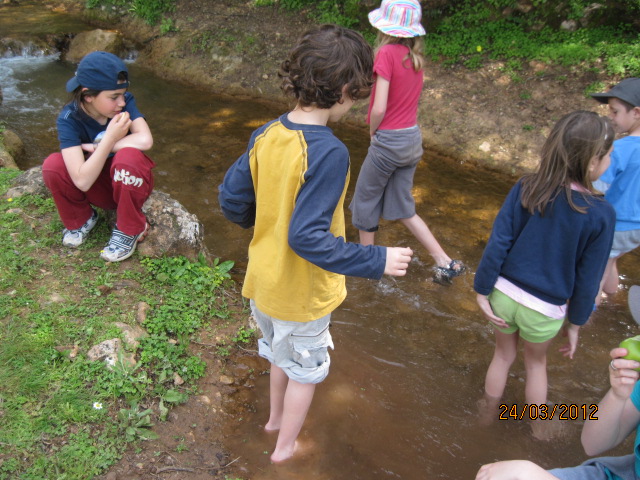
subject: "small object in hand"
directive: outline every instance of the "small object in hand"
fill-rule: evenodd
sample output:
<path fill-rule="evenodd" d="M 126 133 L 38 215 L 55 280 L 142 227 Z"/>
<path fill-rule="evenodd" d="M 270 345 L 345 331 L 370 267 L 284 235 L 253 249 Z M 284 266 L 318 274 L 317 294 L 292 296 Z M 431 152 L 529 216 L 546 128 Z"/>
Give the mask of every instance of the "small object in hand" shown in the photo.
<path fill-rule="evenodd" d="M 624 339 L 620 344 L 619 347 L 627 350 L 627 355 L 621 358 L 632 360 L 640 362 L 640 335 Z M 636 369 L 636 370 L 640 371 L 640 369 Z"/>
<path fill-rule="evenodd" d="M 98 133 L 94 139 L 93 142 L 94 150 L 97 149 L 98 146 L 100 142 L 103 138 L 105 134 L 105 131 L 101 131 L 103 132 Z"/>
<path fill-rule="evenodd" d="M 444 267 L 435 267 L 435 271 L 433 279 L 435 283 L 443 285 L 451 285 L 454 277 L 461 275 L 466 272 L 467 268 L 462 261 L 458 260 L 452 260 L 448 266 Z"/>

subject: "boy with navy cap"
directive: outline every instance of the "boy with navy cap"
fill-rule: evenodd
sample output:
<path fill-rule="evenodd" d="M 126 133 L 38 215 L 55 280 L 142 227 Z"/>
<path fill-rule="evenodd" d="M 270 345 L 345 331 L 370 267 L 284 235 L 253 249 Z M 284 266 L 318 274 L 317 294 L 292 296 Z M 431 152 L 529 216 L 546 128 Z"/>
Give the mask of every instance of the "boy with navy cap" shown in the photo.
<path fill-rule="evenodd" d="M 627 134 L 615 141 L 610 166 L 600 178 L 600 182 L 606 185 L 605 199 L 612 204 L 616 212 L 616 221 L 615 234 L 611 254 L 602 281 L 601 290 L 608 294 L 614 294 L 618 287 L 618 278 L 617 259 L 640 245 L 640 78 L 629 78 L 620 82 L 607 92 L 591 94 L 594 99 L 609 106 L 609 116 L 618 134 Z M 597 300 L 597 304 L 601 301 L 599 295 Z"/>
<path fill-rule="evenodd" d="M 120 58 L 110 53 L 102 51 L 96 51 L 85 56 L 80 62 L 74 76 L 66 83 L 66 92 L 72 92 L 81 86 L 91 85 L 91 88 L 95 90 L 116 90 L 129 87 L 127 67 Z"/>
<path fill-rule="evenodd" d="M 62 242 L 64 246 L 74 248 L 82 244 L 99 219 L 95 207 L 116 211 L 116 224 L 110 240 L 101 253 L 101 258 L 110 262 L 122 261 L 132 255 L 138 242 L 143 240 L 149 228 L 142 206 L 153 190 L 153 178 L 151 170 L 156 164 L 142 152 L 151 148 L 153 139 L 147 123 L 137 107 L 133 96 L 127 90 L 129 86 L 128 68 L 120 58 L 108 52 L 96 51 L 85 56 L 81 61 L 74 76 L 66 83 L 66 90 L 72 94 L 72 99 L 62 110 L 56 122 L 61 151 L 50 155 L 43 163 L 43 178 L 53 197 L 64 226 Z"/>

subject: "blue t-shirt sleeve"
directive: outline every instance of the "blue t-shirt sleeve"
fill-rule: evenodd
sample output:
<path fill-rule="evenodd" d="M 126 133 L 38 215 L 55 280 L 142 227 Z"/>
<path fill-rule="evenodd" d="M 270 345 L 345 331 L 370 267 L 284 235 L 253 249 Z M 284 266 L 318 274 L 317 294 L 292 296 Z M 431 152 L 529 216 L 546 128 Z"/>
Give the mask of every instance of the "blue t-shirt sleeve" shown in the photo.
<path fill-rule="evenodd" d="M 598 178 L 598 180 L 607 184 L 611 184 L 616 177 L 618 175 L 623 172 L 626 167 L 626 161 L 627 155 L 625 145 L 618 140 L 613 142 L 613 151 L 610 157 L 610 164 L 606 171 Z"/>
<path fill-rule="evenodd" d="M 126 104 L 123 110 L 129 113 L 131 121 L 137 120 L 135 119 L 139 118 L 144 118 L 143 114 L 138 109 L 136 101 L 134 97 L 131 93 L 127 92 L 125 94 L 125 100 Z"/>
<path fill-rule="evenodd" d="M 632 402 L 638 411 L 640 411 L 640 381 L 637 381 L 631 394 L 630 398 Z"/>
<path fill-rule="evenodd" d="M 92 139 L 90 137 L 87 128 L 80 119 L 79 113 L 75 109 L 74 105 L 66 105 L 63 109 L 57 119 L 57 123 L 56 123 L 60 148 L 63 149 L 80 145 L 83 143 L 90 143 Z"/>
<path fill-rule="evenodd" d="M 615 168 L 614 164 L 612 156 L 610 165 L 607 169 L 598 179 L 600 181 L 606 184 L 611 184 L 613 180 L 615 177 Z"/>
<path fill-rule="evenodd" d="M 636 426 L 636 435 L 634 441 L 635 466 L 635 470 L 636 476 L 640 477 L 640 426 Z M 631 394 L 630 398 L 633 404 L 638 411 L 640 411 L 640 381 L 637 381 Z"/>
<path fill-rule="evenodd" d="M 606 171 L 598 178 L 598 180 L 607 184 L 611 184 L 615 177 L 617 173 L 617 165 L 619 164 L 619 160 L 616 154 L 615 148 L 610 157 L 610 164 Z"/>
<path fill-rule="evenodd" d="M 302 258 L 324 269 L 338 274 L 378 279 L 383 275 L 386 261 L 386 247 L 368 246 L 346 242 L 344 238 L 334 236 L 330 229 L 335 210 L 338 205 L 344 189 L 349 167 L 349 157 L 345 146 L 338 142 L 321 154 L 309 151 L 310 164 L 305 176 L 304 182 L 298 194 L 289 227 L 288 241 L 291 248 Z"/>

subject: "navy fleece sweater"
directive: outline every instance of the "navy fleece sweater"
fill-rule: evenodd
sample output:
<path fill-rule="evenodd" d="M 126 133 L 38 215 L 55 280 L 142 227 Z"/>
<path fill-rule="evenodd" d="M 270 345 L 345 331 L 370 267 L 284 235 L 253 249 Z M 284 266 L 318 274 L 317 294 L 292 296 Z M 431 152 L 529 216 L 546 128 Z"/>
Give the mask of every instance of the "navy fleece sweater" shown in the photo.
<path fill-rule="evenodd" d="M 563 305 L 568 302 L 568 320 L 577 326 L 586 323 L 591 313 L 612 244 L 615 222 L 615 212 L 612 206 L 601 197 L 572 191 L 574 204 L 588 208 L 586 213 L 579 213 L 571 208 L 564 193 L 560 192 L 554 201 L 545 210 L 544 217 L 538 213 L 532 215 L 520 204 L 521 182 L 518 182 L 509 193 L 495 220 L 492 232 L 475 276 L 474 287 L 476 292 L 488 296 L 500 275 L 532 295 L 554 305 Z"/>

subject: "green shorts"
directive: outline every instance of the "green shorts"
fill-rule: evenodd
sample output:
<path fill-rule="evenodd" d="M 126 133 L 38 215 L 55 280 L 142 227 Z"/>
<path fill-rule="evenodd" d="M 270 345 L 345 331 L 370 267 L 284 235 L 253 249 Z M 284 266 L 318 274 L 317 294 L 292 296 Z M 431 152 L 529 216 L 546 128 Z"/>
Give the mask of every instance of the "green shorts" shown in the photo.
<path fill-rule="evenodd" d="M 500 291 L 494 288 L 488 298 L 491 306 L 495 315 L 503 319 L 508 324 L 507 328 L 496 328 L 503 333 L 507 334 L 511 334 L 519 331 L 519 336 L 525 340 L 532 343 L 541 343 L 549 340 L 555 337 L 563 325 L 564 319 L 557 319 L 546 316 L 534 310 L 522 305 Z"/>

